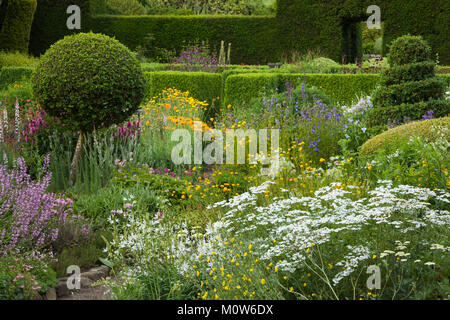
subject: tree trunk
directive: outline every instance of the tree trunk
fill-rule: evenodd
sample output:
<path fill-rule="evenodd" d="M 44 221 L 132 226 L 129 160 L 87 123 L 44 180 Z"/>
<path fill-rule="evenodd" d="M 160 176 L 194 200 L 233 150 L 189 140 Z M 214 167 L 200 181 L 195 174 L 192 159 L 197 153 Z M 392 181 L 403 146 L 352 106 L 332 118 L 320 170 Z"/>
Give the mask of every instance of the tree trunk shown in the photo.
<path fill-rule="evenodd" d="M 76 147 L 71 166 L 70 175 L 72 182 L 75 183 L 76 181 L 79 170 L 79 168 L 83 153 L 85 141 L 85 134 L 82 132 L 80 132 L 77 143 Z"/>

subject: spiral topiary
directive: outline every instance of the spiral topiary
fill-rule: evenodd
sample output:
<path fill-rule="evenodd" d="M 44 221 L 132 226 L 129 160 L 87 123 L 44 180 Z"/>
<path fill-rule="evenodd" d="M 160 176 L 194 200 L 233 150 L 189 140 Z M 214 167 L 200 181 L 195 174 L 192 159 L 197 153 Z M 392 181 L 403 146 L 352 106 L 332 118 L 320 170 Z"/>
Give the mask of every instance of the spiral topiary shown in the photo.
<path fill-rule="evenodd" d="M 52 45 L 41 58 L 32 76 L 32 82 L 33 90 L 42 108 L 51 116 L 55 117 L 63 123 L 65 128 L 81 132 L 74 158 L 73 167 L 81 156 L 80 149 L 84 142 L 83 135 L 100 127 L 105 127 L 124 121 L 136 112 L 144 96 L 145 80 L 139 63 L 130 50 L 118 41 L 102 34 L 86 33 L 80 33 L 75 35 L 68 36 Z M 72 179 L 75 180 L 74 173 L 72 171 Z"/>
<path fill-rule="evenodd" d="M 426 111 L 433 110 L 436 117 L 447 116 L 450 111 L 450 101 L 444 100 L 445 86 L 444 82 L 439 78 L 435 76 L 435 64 L 431 57 L 431 49 L 426 42 L 419 36 L 406 35 L 396 39 L 392 44 L 389 53 L 390 68 L 383 71 L 381 75 L 381 84 L 372 95 L 374 107 L 370 112 L 370 118 L 369 122 L 371 126 L 385 125 L 389 122 L 401 122 L 405 116 L 413 120 L 417 120 L 421 118 Z"/>

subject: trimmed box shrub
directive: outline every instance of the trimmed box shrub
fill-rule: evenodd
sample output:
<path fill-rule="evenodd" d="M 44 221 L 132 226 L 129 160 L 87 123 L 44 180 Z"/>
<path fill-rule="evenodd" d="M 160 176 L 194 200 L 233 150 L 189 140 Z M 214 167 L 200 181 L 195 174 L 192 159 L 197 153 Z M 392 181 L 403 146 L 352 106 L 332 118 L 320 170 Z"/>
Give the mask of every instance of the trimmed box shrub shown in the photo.
<path fill-rule="evenodd" d="M 191 96 L 201 101 L 207 101 L 210 103 L 213 99 L 216 100 L 221 96 L 221 90 L 222 78 L 221 74 L 204 72 L 191 72 L 169 71 L 157 71 L 155 72 L 146 72 L 144 73 L 147 80 L 147 89 L 145 95 L 146 98 L 151 98 L 161 93 L 162 90 L 169 88 L 175 88 L 182 91 L 189 91 Z"/>
<path fill-rule="evenodd" d="M 251 99 L 256 98 L 263 89 L 273 89 L 277 88 L 281 91 L 285 91 L 285 85 L 287 78 L 297 86 L 301 85 L 304 79 L 308 87 L 314 86 L 320 89 L 329 96 L 333 103 L 348 104 L 357 99 L 360 95 L 370 93 L 376 86 L 379 80 L 379 76 L 375 74 L 291 74 L 269 73 L 249 73 L 245 74 L 237 74 L 231 75 L 226 79 L 224 89 L 225 95 L 224 104 L 236 104 L 249 103 Z"/>
<path fill-rule="evenodd" d="M 6 3 L 5 13 L 2 12 L 3 15 L 0 27 L 0 51 L 18 51 L 27 53 L 28 49 L 31 29 L 33 18 L 36 10 L 37 0 L 8 0 Z"/>
<path fill-rule="evenodd" d="M 375 153 L 377 149 L 388 148 L 394 144 L 394 143 L 405 142 L 409 140 L 411 136 L 418 136 L 429 142 L 434 141 L 438 136 L 433 132 L 432 128 L 438 126 L 447 128 L 446 133 L 446 139 L 450 141 L 450 117 L 444 117 L 440 118 L 432 119 L 405 124 L 386 131 L 368 140 L 362 145 L 360 155 L 370 155 Z"/>

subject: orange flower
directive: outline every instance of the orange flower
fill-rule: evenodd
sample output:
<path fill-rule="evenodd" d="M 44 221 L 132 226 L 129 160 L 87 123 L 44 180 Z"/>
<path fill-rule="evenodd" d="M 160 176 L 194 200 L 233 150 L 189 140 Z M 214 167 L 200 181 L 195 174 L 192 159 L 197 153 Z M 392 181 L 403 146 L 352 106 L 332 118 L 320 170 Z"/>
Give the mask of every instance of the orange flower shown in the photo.
<path fill-rule="evenodd" d="M 170 104 L 166 104 L 165 107 L 166 109 L 170 109 L 171 107 L 171 105 Z"/>

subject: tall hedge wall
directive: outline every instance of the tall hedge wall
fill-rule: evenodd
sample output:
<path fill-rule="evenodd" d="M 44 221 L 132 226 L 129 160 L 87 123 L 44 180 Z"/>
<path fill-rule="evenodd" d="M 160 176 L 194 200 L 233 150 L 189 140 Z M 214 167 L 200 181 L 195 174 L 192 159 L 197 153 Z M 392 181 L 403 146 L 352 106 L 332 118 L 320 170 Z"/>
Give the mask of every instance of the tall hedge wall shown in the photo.
<path fill-rule="evenodd" d="M 13 51 L 28 52 L 31 27 L 36 8 L 36 0 L 9 0 L 4 3 L 2 3 L 0 17 L 1 21 L 0 30 L 0 51 Z"/>
<path fill-rule="evenodd" d="M 94 32 L 101 32 L 115 37 L 132 49 L 143 43 L 144 37 L 149 33 L 154 35 L 161 47 L 169 49 L 174 49 L 180 52 L 183 42 L 196 39 L 206 40 L 217 50 L 222 40 L 226 43 L 232 43 L 231 52 L 232 63 L 237 63 L 255 64 L 273 61 L 273 55 L 276 50 L 273 40 L 275 35 L 275 30 L 272 23 L 273 18 L 256 16 L 224 16 L 217 15 L 213 16 L 138 16 L 134 17 L 128 16 L 103 16 L 95 17 L 92 27 Z"/>
<path fill-rule="evenodd" d="M 89 0 L 37 0 L 37 6 L 31 32 L 30 41 L 30 51 L 33 55 L 38 56 L 46 51 L 51 45 L 65 36 L 78 32 L 78 30 L 69 30 L 66 25 L 67 19 L 69 16 L 66 12 L 68 7 L 71 5 L 78 5 L 81 10 L 81 32 L 88 32 L 90 29 L 90 13 Z"/>
<path fill-rule="evenodd" d="M 249 16 L 103 16 L 91 17 L 89 11 L 89 0 L 38 0 L 38 6 L 32 30 L 30 48 L 32 53 L 36 55 L 43 53 L 50 45 L 72 31 L 67 30 L 66 25 L 67 14 L 65 10 L 69 4 L 80 5 L 82 12 L 82 32 L 91 31 L 100 32 L 113 36 L 132 49 L 142 42 L 147 33 L 153 33 L 161 47 L 179 50 L 183 40 L 209 40 L 213 46 L 219 46 L 221 40 L 232 43 L 232 63 L 244 62 L 248 64 L 279 61 L 282 55 L 295 51 L 304 52 L 311 49 L 317 49 L 325 55 L 341 63 L 343 54 L 348 62 L 361 55 L 361 31 L 358 24 L 368 18 L 366 10 L 369 5 L 378 4 L 381 9 L 381 18 L 384 23 L 384 52 L 392 40 L 407 33 L 422 35 L 439 55 L 442 64 L 450 64 L 450 30 L 448 21 L 450 21 L 450 0 L 425 0 L 417 1 L 395 0 L 356 0 L 277 0 L 277 13 L 275 17 Z"/>
<path fill-rule="evenodd" d="M 342 53 L 351 56 L 353 52 L 358 54 L 359 47 L 358 43 L 352 45 L 349 41 L 352 33 L 356 35 L 355 24 L 366 20 L 368 16 L 366 12 L 368 6 L 376 4 L 381 8 L 381 19 L 384 23 L 383 38 L 383 50 L 385 54 L 389 45 L 395 38 L 408 33 L 421 36 L 430 43 L 435 53 L 439 53 L 441 63 L 446 64 L 450 61 L 450 23 L 450 0 L 425 0 L 417 1 L 393 0 L 277 0 L 277 14 L 278 36 L 281 43 L 280 47 L 289 50 L 307 51 L 307 49 L 320 48 L 322 52 L 337 61 L 341 61 Z M 359 41 L 355 39 L 351 41 Z"/>
<path fill-rule="evenodd" d="M 270 73 L 249 73 L 247 74 L 237 74 L 231 75 L 225 80 L 224 95 L 224 104 L 241 105 L 250 102 L 252 98 L 257 97 L 264 87 L 267 89 L 272 89 L 279 88 L 280 91 L 284 91 L 286 80 L 288 79 L 297 86 L 301 85 L 304 79 L 307 86 L 315 86 L 325 92 L 330 98 L 333 103 L 349 104 L 356 100 L 359 96 L 364 94 L 369 95 L 379 82 L 379 76 L 376 74 L 358 74 L 354 75 L 348 74 L 292 74 Z"/>

